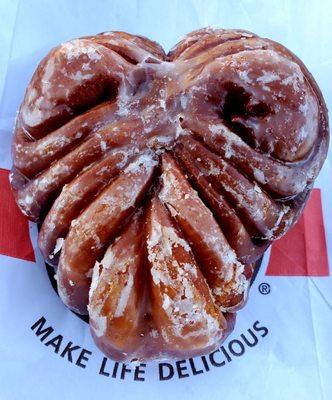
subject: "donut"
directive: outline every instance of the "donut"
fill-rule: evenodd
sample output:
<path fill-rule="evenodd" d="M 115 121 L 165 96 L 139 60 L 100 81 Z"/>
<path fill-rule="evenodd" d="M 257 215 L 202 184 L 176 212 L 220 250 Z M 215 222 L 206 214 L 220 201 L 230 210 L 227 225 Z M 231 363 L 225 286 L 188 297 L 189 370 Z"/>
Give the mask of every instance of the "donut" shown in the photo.
<path fill-rule="evenodd" d="M 299 59 L 282 45 L 246 31 L 205 28 L 190 33 L 167 54 L 158 44 L 146 38 L 122 32 L 109 32 L 75 39 L 54 48 L 39 64 L 28 86 L 17 117 L 13 142 L 13 167 L 9 178 L 20 210 L 31 220 L 41 224 L 38 243 L 45 261 L 55 267 L 59 295 L 66 306 L 77 313 L 88 314 L 92 335 L 97 345 L 107 356 L 119 361 L 146 360 L 201 355 L 216 349 L 233 328 L 237 310 L 244 306 L 255 265 L 273 241 L 285 234 L 299 217 L 327 154 L 329 136 L 327 110 L 321 93 L 311 74 Z"/>

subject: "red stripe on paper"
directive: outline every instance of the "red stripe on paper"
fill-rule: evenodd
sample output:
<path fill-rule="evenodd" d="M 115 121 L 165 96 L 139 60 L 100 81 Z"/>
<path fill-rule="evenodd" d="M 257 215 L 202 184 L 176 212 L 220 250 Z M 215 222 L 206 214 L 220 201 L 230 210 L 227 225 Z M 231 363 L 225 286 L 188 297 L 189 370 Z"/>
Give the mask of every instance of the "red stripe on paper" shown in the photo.
<path fill-rule="evenodd" d="M 321 201 L 321 194 L 319 189 L 314 189 L 308 202 L 303 214 L 295 226 L 282 238 L 274 243 L 271 250 L 271 254 L 268 266 L 266 271 L 266 275 L 273 276 L 329 276 L 329 270 L 326 243 Z M 0 254 L 35 262 L 35 258 L 33 249 L 30 238 L 28 220 L 23 216 L 15 202 L 10 186 L 8 178 L 9 170 L 0 169 Z"/>
<path fill-rule="evenodd" d="M 33 249 L 30 238 L 28 220 L 23 215 L 16 204 L 10 186 L 8 177 L 9 175 L 9 171 L 0 168 L 0 254 L 29 261 L 35 262 L 35 258 Z"/>
<path fill-rule="evenodd" d="M 322 211 L 321 194 L 319 189 L 314 189 L 306 206 L 303 214 L 295 226 L 283 237 L 272 245 L 270 260 L 266 271 L 266 275 L 273 276 L 329 276 L 329 271 L 328 260 L 323 216 Z"/>

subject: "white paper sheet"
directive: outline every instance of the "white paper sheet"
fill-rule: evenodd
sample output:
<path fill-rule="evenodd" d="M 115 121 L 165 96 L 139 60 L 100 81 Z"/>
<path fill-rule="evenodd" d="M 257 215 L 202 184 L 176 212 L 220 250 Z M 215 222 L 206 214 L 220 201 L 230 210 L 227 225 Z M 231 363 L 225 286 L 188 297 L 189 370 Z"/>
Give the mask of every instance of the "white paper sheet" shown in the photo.
<path fill-rule="evenodd" d="M 66 309 L 52 289 L 39 252 L 35 248 L 36 264 L 0 254 L 0 400 L 25 399 L 86 399 L 90 398 L 141 399 L 166 399 L 175 397 L 181 399 L 276 399 L 328 400 L 332 398 L 332 355 L 330 343 L 330 334 L 332 326 L 332 277 L 274 277 L 265 275 L 270 253 L 265 255 L 263 264 L 252 288 L 248 304 L 238 315 L 236 327 L 224 345 L 224 349 L 205 362 L 199 358 L 192 361 L 169 362 L 170 366 L 151 363 L 145 366 L 130 366 L 131 373 L 119 364 L 115 379 L 112 375 L 115 363 L 110 360 L 103 364 L 103 355 L 95 346 L 90 336 L 88 325 Z M 200 1 L 196 0 L 160 1 L 123 0 L 119 1 L 2 1 L 0 7 L 0 50 L 1 54 L 0 75 L 0 168 L 10 169 L 11 165 L 10 152 L 11 133 L 16 112 L 32 74 L 41 58 L 55 45 L 75 37 L 111 30 L 121 30 L 144 35 L 159 42 L 168 50 L 185 34 L 194 29 L 208 25 L 219 27 L 247 29 L 280 42 L 293 51 L 303 60 L 319 84 L 329 107 L 332 108 L 331 52 L 332 28 L 332 4 L 328 1 Z M 332 155 L 331 151 L 315 186 L 321 190 L 326 239 L 329 258 L 332 261 Z M 45 317 L 44 328 L 51 327 L 55 329 L 43 340 L 35 334 L 38 328 L 30 329 L 41 317 Z M 72 351 L 72 362 L 68 361 L 68 352 L 63 353 L 69 341 L 79 347 Z M 30 223 L 32 243 L 36 248 L 36 227 Z M 259 288 L 262 283 L 268 283 L 270 294 L 261 294 Z M 166 376 L 172 369 L 174 373 L 171 379 L 160 380 L 159 368 Z M 254 340 L 248 329 L 257 337 L 257 343 L 251 348 L 244 339 Z"/>

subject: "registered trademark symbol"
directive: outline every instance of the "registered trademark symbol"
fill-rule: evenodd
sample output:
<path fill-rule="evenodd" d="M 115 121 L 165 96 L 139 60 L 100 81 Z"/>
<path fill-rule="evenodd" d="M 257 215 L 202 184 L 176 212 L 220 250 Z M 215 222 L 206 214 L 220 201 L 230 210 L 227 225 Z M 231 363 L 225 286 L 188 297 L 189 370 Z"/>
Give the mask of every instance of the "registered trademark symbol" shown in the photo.
<path fill-rule="evenodd" d="M 260 293 L 263 295 L 266 295 L 270 293 L 271 292 L 271 288 L 269 284 L 267 283 L 261 283 L 258 288 Z"/>

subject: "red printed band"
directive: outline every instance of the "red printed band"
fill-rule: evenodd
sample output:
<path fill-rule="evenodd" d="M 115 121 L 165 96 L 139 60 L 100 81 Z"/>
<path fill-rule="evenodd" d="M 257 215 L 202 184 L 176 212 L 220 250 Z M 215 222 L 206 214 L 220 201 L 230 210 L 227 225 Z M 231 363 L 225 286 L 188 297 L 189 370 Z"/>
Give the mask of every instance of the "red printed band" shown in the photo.
<path fill-rule="evenodd" d="M 283 237 L 275 242 L 272 247 L 269 263 L 266 271 L 266 275 L 273 276 L 329 276 L 329 271 L 328 260 L 321 200 L 321 194 L 320 189 L 313 189 L 309 200 L 303 214 L 295 226 Z"/>
<path fill-rule="evenodd" d="M 0 169 L 0 254 L 28 261 L 35 262 L 35 257 L 30 238 L 28 221 L 22 214 L 15 202 L 10 186 L 8 176 L 9 178 L 9 171 L 4 169 Z"/>
<path fill-rule="evenodd" d="M 319 189 L 314 189 L 303 214 L 296 225 L 282 238 L 273 244 L 269 263 L 266 271 L 266 275 L 271 276 L 329 276 L 329 270 L 321 201 L 321 194 Z M 9 171 L 4 169 L 0 169 L 0 254 L 35 262 L 35 258 L 30 238 L 28 221 L 19 210 L 16 204 L 11 191 L 8 178 Z"/>

